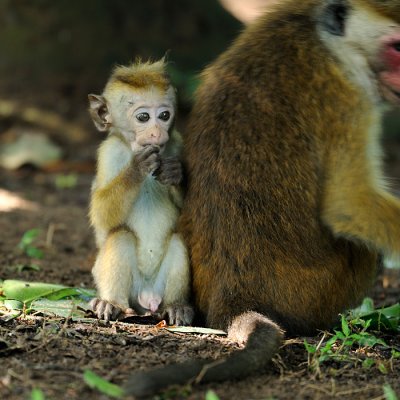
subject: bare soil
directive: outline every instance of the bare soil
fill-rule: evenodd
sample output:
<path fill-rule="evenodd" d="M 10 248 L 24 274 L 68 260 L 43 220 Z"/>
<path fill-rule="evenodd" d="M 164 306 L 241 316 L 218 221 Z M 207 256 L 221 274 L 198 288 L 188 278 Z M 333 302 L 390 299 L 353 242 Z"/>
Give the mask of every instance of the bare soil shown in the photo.
<path fill-rule="evenodd" d="M 123 384 L 133 371 L 186 360 L 195 357 L 217 358 L 236 349 L 236 345 L 225 338 L 211 335 L 175 334 L 154 326 L 117 322 L 107 324 L 103 322 L 73 322 L 65 319 L 44 317 L 39 315 L 20 318 L 0 323 L 0 399 L 29 399 L 32 388 L 41 388 L 47 399 L 98 399 L 107 397 L 88 387 L 83 380 L 83 370 L 89 369 L 117 384 Z M 85 163 L 85 172 L 78 172 L 78 185 L 69 189 L 58 189 L 54 184 L 56 173 L 36 170 L 28 167 L 14 172 L 0 170 L 0 190 L 26 200 L 22 203 L 15 203 L 15 208 L 0 212 L 0 278 L 50 282 L 83 287 L 93 287 L 91 268 L 95 255 L 95 245 L 87 217 L 87 208 L 91 181 L 94 171 L 94 164 L 92 159 Z M 206 391 L 212 388 L 221 399 L 383 399 L 383 384 L 388 383 L 400 396 L 400 359 L 391 359 L 391 353 L 381 346 L 369 351 L 368 356 L 377 360 L 377 364 L 368 369 L 362 367 L 361 362 L 365 356 L 362 350 L 354 349 L 354 354 L 360 361 L 349 363 L 329 362 L 321 366 L 321 372 L 317 374 L 308 368 L 308 356 L 303 343 L 304 337 L 288 339 L 268 370 L 242 381 L 208 385 L 193 385 L 168 394 L 163 398 L 180 399 L 204 399 Z M 18 270 L 17 265 L 31 263 L 29 259 L 18 250 L 17 246 L 23 233 L 32 228 L 40 228 L 42 233 L 38 242 L 45 252 L 44 259 L 39 261 L 40 271 Z M 384 270 L 371 293 L 378 305 L 393 304 L 400 299 L 400 271 Z M 400 336 L 380 335 L 389 344 L 400 350 Z M 393 155 L 391 167 L 395 174 L 400 171 L 397 157 Z M 306 340 L 315 344 L 321 339 L 320 335 Z M 399 148 L 391 145 L 392 151 Z"/>

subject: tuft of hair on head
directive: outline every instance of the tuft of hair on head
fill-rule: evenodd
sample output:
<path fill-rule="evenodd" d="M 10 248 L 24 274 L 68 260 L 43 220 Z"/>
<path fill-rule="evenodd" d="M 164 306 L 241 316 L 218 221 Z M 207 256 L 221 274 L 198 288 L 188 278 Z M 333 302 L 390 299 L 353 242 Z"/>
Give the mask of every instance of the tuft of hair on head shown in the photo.
<path fill-rule="evenodd" d="M 165 92 L 171 84 L 169 76 L 166 71 L 167 64 L 164 57 L 156 62 L 148 61 L 144 63 L 139 57 L 131 64 L 127 66 L 115 66 L 105 90 L 107 92 L 107 86 L 114 86 L 120 84 L 127 85 L 136 89 L 143 89 L 153 86 Z"/>

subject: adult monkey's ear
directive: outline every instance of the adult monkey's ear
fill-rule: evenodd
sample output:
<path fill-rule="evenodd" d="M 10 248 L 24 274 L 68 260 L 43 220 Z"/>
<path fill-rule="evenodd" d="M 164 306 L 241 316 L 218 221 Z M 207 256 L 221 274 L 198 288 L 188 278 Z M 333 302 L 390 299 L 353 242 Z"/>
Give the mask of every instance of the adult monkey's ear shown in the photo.
<path fill-rule="evenodd" d="M 105 98 L 100 95 L 90 94 L 88 95 L 89 105 L 89 112 L 96 127 L 99 131 L 103 132 L 108 130 L 112 122 L 110 113 L 109 112 Z"/>

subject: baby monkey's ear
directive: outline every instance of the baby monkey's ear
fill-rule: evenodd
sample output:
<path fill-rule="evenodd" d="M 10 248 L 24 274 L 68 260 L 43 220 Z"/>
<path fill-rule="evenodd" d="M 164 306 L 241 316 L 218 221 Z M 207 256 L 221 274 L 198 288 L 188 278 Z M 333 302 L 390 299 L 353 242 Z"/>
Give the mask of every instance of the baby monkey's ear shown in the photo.
<path fill-rule="evenodd" d="M 99 131 L 103 132 L 108 130 L 112 123 L 111 116 L 109 112 L 106 100 L 102 95 L 88 94 L 89 106 L 89 111 L 93 121 L 96 127 Z"/>

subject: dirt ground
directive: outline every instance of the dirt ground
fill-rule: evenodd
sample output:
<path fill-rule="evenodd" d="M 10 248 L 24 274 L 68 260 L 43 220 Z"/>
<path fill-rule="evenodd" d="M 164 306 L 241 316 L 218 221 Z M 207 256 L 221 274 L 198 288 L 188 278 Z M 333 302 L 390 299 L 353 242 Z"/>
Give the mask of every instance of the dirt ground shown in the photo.
<path fill-rule="evenodd" d="M 29 399 L 32 388 L 41 388 L 47 399 L 92 399 L 107 398 L 86 386 L 82 376 L 86 368 L 117 384 L 123 384 L 133 371 L 185 360 L 195 357 L 217 357 L 236 349 L 235 345 L 224 338 L 211 335 L 176 334 L 147 325 L 130 324 L 121 322 L 106 324 L 100 321 L 96 323 L 74 322 L 57 318 L 46 318 L 35 316 L 0 323 L 0 399 Z M 87 209 L 90 185 L 94 170 L 93 159 L 84 160 L 85 168 L 78 168 L 76 163 L 71 168 L 79 170 L 77 186 L 69 189 L 58 189 L 54 182 L 57 174 L 69 169 L 71 165 L 60 166 L 58 173 L 40 171 L 28 167 L 13 172 L 0 170 L 0 196 L 16 196 L 11 209 L 0 211 L 0 278 L 50 282 L 89 288 L 94 286 L 90 272 L 95 254 L 95 245 L 87 217 Z M 207 389 L 213 389 L 221 399 L 384 399 L 383 386 L 387 382 L 400 396 L 400 359 L 391 360 L 391 353 L 378 345 L 370 355 L 386 367 L 380 369 L 376 366 L 366 369 L 362 367 L 361 362 L 351 363 L 328 362 L 321 367 L 321 373 L 317 375 L 307 367 L 308 356 L 303 344 L 304 338 L 294 338 L 286 342 L 268 371 L 239 382 L 191 386 L 163 398 L 204 399 Z M 27 270 L 19 271 L 16 265 L 29 263 L 28 259 L 18 251 L 17 246 L 23 233 L 32 228 L 40 228 L 42 232 L 38 242 L 45 252 L 38 271 Z M 379 305 L 393 304 L 400 299 L 400 271 L 384 270 L 371 294 Z M 388 147 L 393 154 L 389 158 L 392 176 L 400 176 L 398 144 L 392 144 Z M 400 336 L 381 336 L 400 352 Z M 306 339 L 317 344 L 321 336 Z M 96 142 L 88 153 L 94 156 Z"/>

